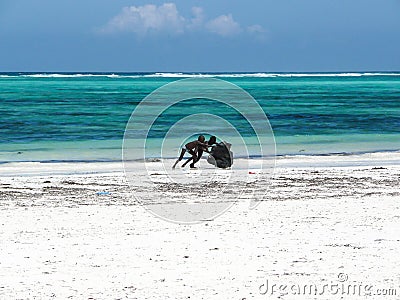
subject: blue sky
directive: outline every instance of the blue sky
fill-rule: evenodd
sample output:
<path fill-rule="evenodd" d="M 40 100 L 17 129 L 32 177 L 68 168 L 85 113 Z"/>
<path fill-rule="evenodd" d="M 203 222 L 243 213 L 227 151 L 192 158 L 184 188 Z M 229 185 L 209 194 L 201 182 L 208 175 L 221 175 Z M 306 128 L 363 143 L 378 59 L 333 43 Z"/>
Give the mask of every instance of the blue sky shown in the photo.
<path fill-rule="evenodd" d="M 249 0 L 245 1 L 229 0 L 177 1 L 77 0 L 56 1 L 52 0 L 0 0 L 0 72 L 11 71 L 111 71 L 191 71 L 196 72 L 215 71 L 269 72 L 280 71 L 288 72 L 325 71 L 400 71 L 400 0 Z"/>

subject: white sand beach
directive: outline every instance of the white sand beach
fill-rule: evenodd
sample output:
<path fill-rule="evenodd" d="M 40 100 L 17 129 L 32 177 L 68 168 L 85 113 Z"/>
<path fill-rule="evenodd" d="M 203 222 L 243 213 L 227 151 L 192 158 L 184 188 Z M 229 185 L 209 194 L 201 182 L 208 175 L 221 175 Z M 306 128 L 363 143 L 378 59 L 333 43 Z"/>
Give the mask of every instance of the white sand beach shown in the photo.
<path fill-rule="evenodd" d="M 220 216 L 194 225 L 183 225 L 165 221 L 151 214 L 134 199 L 132 190 L 128 186 L 120 163 L 47 163 L 13 163 L 1 165 L 0 188 L 2 219 L 0 233 L 0 294 L 2 299 L 69 299 L 354 299 L 400 299 L 400 276 L 398 271 L 400 247 L 400 152 L 345 156 L 298 156 L 278 158 L 274 176 L 270 181 L 260 180 L 236 182 L 231 195 L 241 194 L 240 198 L 228 197 L 229 201 L 237 201 L 229 210 Z M 246 190 L 254 189 L 267 197 L 254 209 L 249 209 L 249 195 Z M 360 287 L 360 295 L 352 295 L 323 285 L 348 284 Z M 171 193 L 188 201 L 196 201 L 196 193 L 190 189 L 189 194 L 181 195 L 178 189 L 162 190 L 153 189 L 152 193 Z M 294 294 L 293 286 L 313 285 L 317 286 L 318 294 Z M 398 292 L 393 296 L 380 296 L 384 292 Z"/>

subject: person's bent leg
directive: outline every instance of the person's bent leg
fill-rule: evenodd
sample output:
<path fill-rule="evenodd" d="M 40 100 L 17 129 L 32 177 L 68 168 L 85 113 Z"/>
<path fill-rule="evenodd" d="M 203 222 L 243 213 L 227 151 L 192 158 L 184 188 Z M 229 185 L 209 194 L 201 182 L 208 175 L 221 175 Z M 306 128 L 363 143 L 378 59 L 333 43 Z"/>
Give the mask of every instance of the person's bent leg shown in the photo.
<path fill-rule="evenodd" d="M 194 168 L 194 165 L 201 159 L 203 152 L 203 150 L 199 150 L 195 158 L 192 157 L 193 161 L 192 165 L 191 163 L 191 168 Z"/>
<path fill-rule="evenodd" d="M 184 148 L 182 148 L 181 153 L 179 157 L 175 163 L 172 168 L 175 168 L 178 163 L 182 160 L 186 151 L 186 149 Z"/>
<path fill-rule="evenodd" d="M 196 168 L 195 165 L 197 157 L 195 157 L 194 156 L 193 161 L 190 165 L 190 168 Z"/>
<path fill-rule="evenodd" d="M 193 162 L 194 165 L 202 156 L 203 152 L 203 150 L 199 149 L 201 150 L 198 150 L 196 157 L 196 161 Z M 189 162 L 193 160 L 193 154 L 192 157 L 191 157 L 181 166 L 184 167 L 189 163 Z"/>
<path fill-rule="evenodd" d="M 197 156 L 196 151 L 195 153 L 193 150 L 189 151 L 189 152 L 192 156 L 192 158 L 190 158 L 194 161 L 190 164 L 190 168 L 195 168 L 194 164 L 197 162 Z"/>
<path fill-rule="evenodd" d="M 191 157 L 181 166 L 184 167 L 189 163 L 189 162 L 193 160 L 193 157 Z"/>

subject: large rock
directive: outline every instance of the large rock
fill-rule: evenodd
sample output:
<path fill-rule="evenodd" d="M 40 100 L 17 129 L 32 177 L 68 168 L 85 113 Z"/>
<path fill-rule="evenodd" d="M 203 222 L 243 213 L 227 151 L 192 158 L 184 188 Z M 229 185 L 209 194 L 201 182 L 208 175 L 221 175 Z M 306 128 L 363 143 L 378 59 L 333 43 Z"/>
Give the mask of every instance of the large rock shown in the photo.
<path fill-rule="evenodd" d="M 230 151 L 231 144 L 225 142 L 221 142 L 212 147 L 210 154 L 207 160 L 207 162 L 219 168 L 227 168 L 232 166 L 233 162 L 233 153 L 234 152 Z"/>

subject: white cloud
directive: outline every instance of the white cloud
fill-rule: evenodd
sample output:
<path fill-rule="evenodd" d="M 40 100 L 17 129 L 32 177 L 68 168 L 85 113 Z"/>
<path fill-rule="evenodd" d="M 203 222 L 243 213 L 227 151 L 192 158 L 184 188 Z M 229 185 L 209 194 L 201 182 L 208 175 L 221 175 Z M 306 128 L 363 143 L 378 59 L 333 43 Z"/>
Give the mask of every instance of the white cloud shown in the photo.
<path fill-rule="evenodd" d="M 192 13 L 194 17 L 191 20 L 189 25 L 188 26 L 189 29 L 194 28 L 199 28 L 203 26 L 204 20 L 204 13 L 203 8 L 199 7 L 193 7 L 192 9 Z"/>
<path fill-rule="evenodd" d="M 179 13 L 174 3 L 165 3 L 164 5 L 158 6 L 150 4 L 142 6 L 136 6 L 124 7 L 121 13 L 111 19 L 108 23 L 102 30 L 104 32 L 113 32 L 124 31 L 133 32 L 139 35 L 144 35 L 150 32 L 166 32 L 178 34 L 183 33 L 186 21 Z"/>
<path fill-rule="evenodd" d="M 266 32 L 264 28 L 262 26 L 258 25 L 247 26 L 247 31 L 252 34 L 262 34 Z"/>
<path fill-rule="evenodd" d="M 248 27 L 244 30 L 240 24 L 236 22 L 231 14 L 225 15 L 221 15 L 211 20 L 206 20 L 203 8 L 199 7 L 192 7 L 192 18 L 186 18 L 180 14 L 174 3 L 165 3 L 159 6 L 151 4 L 140 6 L 134 6 L 124 7 L 120 13 L 112 18 L 108 23 L 99 30 L 102 33 L 132 32 L 140 36 L 144 36 L 148 34 L 157 33 L 182 34 L 186 32 L 204 31 L 213 33 L 225 37 L 230 37 L 244 32 L 251 35 L 259 35 L 264 33 L 264 29 L 259 25 L 253 25 Z"/>
<path fill-rule="evenodd" d="M 237 34 L 241 32 L 242 30 L 240 24 L 235 21 L 234 20 L 231 14 L 227 15 L 222 15 L 208 22 L 207 21 L 206 27 L 209 31 L 217 34 L 223 36 L 232 36 Z"/>

